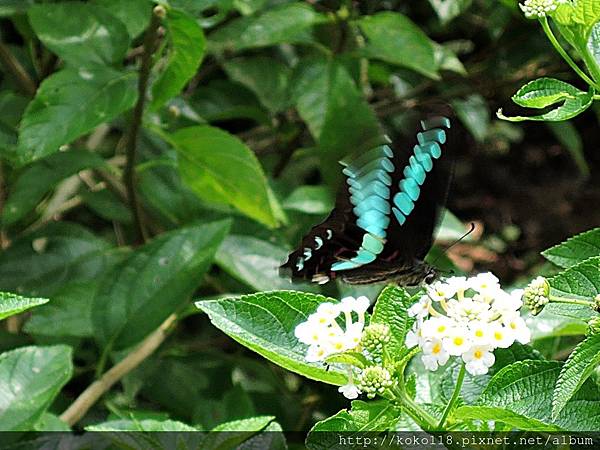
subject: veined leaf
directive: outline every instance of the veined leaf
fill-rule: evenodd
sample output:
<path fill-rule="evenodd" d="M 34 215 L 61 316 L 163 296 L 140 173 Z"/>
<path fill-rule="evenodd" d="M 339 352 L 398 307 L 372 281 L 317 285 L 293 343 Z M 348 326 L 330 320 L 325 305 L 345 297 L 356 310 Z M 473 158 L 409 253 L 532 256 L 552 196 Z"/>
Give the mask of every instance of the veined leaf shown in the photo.
<path fill-rule="evenodd" d="M 146 419 L 142 420 L 113 420 L 93 425 L 89 425 L 85 427 L 85 431 L 95 431 L 106 432 L 110 431 L 119 432 L 129 431 L 134 432 L 191 432 L 198 431 L 197 429 L 181 422 L 170 420 L 165 420 L 163 421 L 151 419 Z"/>
<path fill-rule="evenodd" d="M 145 30 L 150 21 L 152 9 L 152 2 L 149 0 L 128 0 L 124 2 L 121 0 L 93 0 L 93 3 L 103 8 L 111 14 L 118 18 L 125 26 L 131 39 L 135 38 Z"/>
<path fill-rule="evenodd" d="M 92 320 L 95 338 L 103 346 L 111 345 L 115 351 L 134 345 L 159 326 L 178 307 L 186 301 L 200 283 L 204 272 L 210 267 L 216 251 L 229 229 L 229 221 L 220 221 L 180 229 L 164 234 L 134 251 L 130 256 L 107 273 L 100 284 L 100 288 L 95 296 L 92 307 Z"/>
<path fill-rule="evenodd" d="M 405 337 L 415 319 L 408 317 L 408 310 L 416 300 L 416 298 L 408 294 L 405 289 L 394 286 L 387 286 L 378 297 L 370 323 L 380 323 L 388 325 L 390 328 L 391 338 L 389 343 L 386 347 L 392 355 L 400 354 L 405 347 Z"/>
<path fill-rule="evenodd" d="M 556 418 L 567 403 L 592 373 L 595 368 L 600 364 L 600 335 L 592 335 L 580 343 L 572 352 L 563 367 L 558 378 L 554 392 L 552 406 L 552 417 Z"/>
<path fill-rule="evenodd" d="M 595 24 L 600 20 L 600 4 L 595 0 L 577 0 L 574 5 L 573 21 L 574 20 L 579 23 L 584 25 L 586 30 L 588 30 Z"/>
<path fill-rule="evenodd" d="M 70 68 L 64 69 L 46 78 L 39 87 L 35 97 L 28 106 L 21 123 L 18 146 L 18 157 L 22 163 L 27 163 L 58 151 L 60 146 L 71 142 L 78 137 L 90 131 L 100 124 L 111 120 L 134 105 L 137 97 L 135 86 L 136 73 L 125 73 L 101 66 L 82 68 Z"/>
<path fill-rule="evenodd" d="M 574 296 L 591 299 L 600 293 L 600 255 L 583 261 L 548 279 L 549 284 L 553 290 L 558 291 L 559 295 L 566 296 Z"/>
<path fill-rule="evenodd" d="M 306 362 L 305 358 L 307 346 L 298 341 L 294 334 L 295 327 L 316 311 L 319 304 L 328 301 L 337 301 L 320 295 L 293 291 L 274 291 L 221 299 L 196 302 L 197 306 L 210 316 L 212 324 L 243 345 L 282 367 L 310 378 L 328 383 L 340 385 L 346 383 L 346 375 L 333 368 L 327 369 L 323 364 Z"/>
<path fill-rule="evenodd" d="M 35 424 L 52 402 L 66 382 L 70 379 L 73 369 L 71 360 L 72 354 L 70 347 L 60 345 L 48 347 L 39 347 L 33 346 L 23 347 L 0 354 L 0 411 L 0 429 L 4 431 L 30 431 Z"/>
<path fill-rule="evenodd" d="M 563 429 L 555 425 L 545 423 L 536 419 L 524 416 L 503 408 L 482 406 L 461 406 L 454 411 L 452 415 L 453 419 L 464 420 L 498 421 L 520 430 L 537 431 L 559 431 Z"/>
<path fill-rule="evenodd" d="M 35 5 L 29 9 L 28 14 L 29 20 L 38 38 L 51 50 L 73 67 L 78 67 L 91 65 L 110 65 L 118 63 L 122 60 L 129 45 L 129 36 L 125 25 L 119 20 L 104 9 L 90 3 L 69 2 L 42 4 Z"/>
<path fill-rule="evenodd" d="M 47 303 L 50 300 L 43 298 L 30 298 L 17 295 L 12 293 L 0 292 L 0 320 L 4 319 L 10 316 L 17 314 L 34 307 Z"/>
<path fill-rule="evenodd" d="M 203 32 L 195 18 L 182 11 L 169 9 L 165 22 L 170 46 L 167 65 L 152 87 L 152 98 L 151 108 L 156 109 L 162 105 L 168 100 L 179 93 L 186 84 L 195 74 L 203 58 L 205 47 L 205 40 Z"/>
<path fill-rule="evenodd" d="M 564 268 L 569 268 L 592 257 L 600 256 L 600 228 L 596 228 L 571 237 L 566 241 L 550 248 L 541 253 L 547 259 L 558 266 Z"/>

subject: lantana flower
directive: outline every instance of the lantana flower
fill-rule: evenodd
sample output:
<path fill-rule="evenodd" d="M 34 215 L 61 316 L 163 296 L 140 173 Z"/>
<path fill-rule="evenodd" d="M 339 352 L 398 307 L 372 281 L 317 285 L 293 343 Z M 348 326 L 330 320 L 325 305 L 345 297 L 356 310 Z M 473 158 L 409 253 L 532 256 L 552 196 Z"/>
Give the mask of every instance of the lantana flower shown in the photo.
<path fill-rule="evenodd" d="M 502 289 L 497 278 L 492 273 L 483 273 L 471 278 L 459 277 L 452 277 L 444 281 L 439 281 L 432 285 L 416 304 L 409 309 L 409 315 L 416 318 L 415 324 L 406 337 L 406 345 L 410 347 L 419 346 L 422 351 L 421 359 L 427 370 L 436 370 L 447 363 L 451 356 L 459 357 L 464 361 L 466 370 L 473 375 L 486 374 L 495 361 L 493 351 L 497 348 L 507 348 L 517 341 L 524 344 L 530 342 L 531 334 L 519 312 L 523 291 L 507 292 Z"/>
<path fill-rule="evenodd" d="M 558 5 L 568 3 L 569 0 L 525 0 L 524 2 L 519 4 L 521 9 L 527 18 L 542 18 L 549 14 L 553 12 L 557 9 Z"/>

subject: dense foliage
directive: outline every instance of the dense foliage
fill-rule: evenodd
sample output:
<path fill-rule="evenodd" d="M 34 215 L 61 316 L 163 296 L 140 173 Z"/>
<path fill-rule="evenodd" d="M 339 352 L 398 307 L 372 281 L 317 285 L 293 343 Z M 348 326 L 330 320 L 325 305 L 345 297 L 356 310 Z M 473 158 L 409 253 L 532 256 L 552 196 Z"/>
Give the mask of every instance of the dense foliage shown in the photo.
<path fill-rule="evenodd" d="M 513 0 L 346 1 L 228 0 L 98 0 L 82 1 L 0 0 L 0 109 L 1 207 L 0 300 L 0 392 L 0 430 L 244 430 L 230 439 L 207 437 L 202 448 L 231 448 L 250 438 L 257 447 L 285 448 L 283 437 L 260 431 L 295 430 L 306 432 L 310 448 L 325 448 L 318 431 L 433 430 L 600 430 L 598 367 L 600 363 L 600 235 L 598 210 L 590 207 L 600 196 L 594 176 L 599 169 L 597 101 L 600 88 L 600 0 L 568 1 L 532 22 Z M 459 273 L 492 269 L 505 285 L 526 286 L 523 312 L 533 340 L 495 350 L 495 362 L 484 375 L 466 374 L 458 359 L 430 372 L 405 342 L 415 317 L 409 312 L 422 293 L 397 287 L 293 284 L 276 271 L 303 233 L 329 213 L 342 174 L 337 161 L 365 141 L 411 133 L 417 119 L 410 108 L 431 100 L 449 102 L 470 134 L 457 168 L 447 212 L 437 234 L 438 243 L 450 244 L 464 233 L 463 221 L 476 220 L 478 229 L 445 255 L 438 246 L 431 253 L 441 267 Z M 348 404 L 332 385 L 347 384 L 346 365 L 362 370 L 373 363 L 357 352 L 339 353 L 325 364 L 306 361 L 306 350 L 293 331 L 323 303 L 361 294 L 378 301 L 367 321 L 387 328 L 385 367 L 399 390 Z M 539 116 L 525 115 L 519 107 L 544 109 Z M 543 252 L 538 252 L 583 230 L 589 230 Z"/>

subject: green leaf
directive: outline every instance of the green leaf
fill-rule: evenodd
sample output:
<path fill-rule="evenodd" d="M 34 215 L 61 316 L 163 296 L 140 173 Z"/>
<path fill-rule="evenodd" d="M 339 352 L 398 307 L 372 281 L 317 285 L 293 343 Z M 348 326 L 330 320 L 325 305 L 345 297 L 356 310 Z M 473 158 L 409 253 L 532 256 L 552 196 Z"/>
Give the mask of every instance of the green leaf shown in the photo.
<path fill-rule="evenodd" d="M 131 39 L 135 38 L 145 30 L 150 21 L 152 10 L 152 2 L 148 0 L 129 0 L 125 2 L 121 0 L 93 0 L 93 3 L 101 7 L 121 21 L 124 24 Z"/>
<path fill-rule="evenodd" d="M 135 73 L 122 73 L 106 67 L 97 66 L 93 68 L 68 68 L 60 71 L 45 79 L 39 87 L 35 97 L 28 106 L 20 126 L 18 155 L 22 163 L 27 163 L 57 151 L 61 145 L 69 143 L 78 137 L 92 130 L 99 124 L 110 121 L 134 105 L 137 95 L 135 87 Z"/>
<path fill-rule="evenodd" d="M 578 89 L 570 84 L 556 79 L 543 77 L 529 82 L 523 86 L 512 96 L 512 100 L 517 104 L 524 107 L 535 108 L 544 108 L 565 100 L 572 99 L 578 96 L 587 94 L 585 92 Z"/>
<path fill-rule="evenodd" d="M 298 187 L 283 201 L 282 205 L 284 209 L 298 211 L 307 214 L 326 214 L 330 212 L 334 205 L 334 202 L 330 190 L 325 186 L 311 186 L 307 185 Z"/>
<path fill-rule="evenodd" d="M 86 151 L 71 151 L 57 153 L 34 163 L 24 169 L 12 186 L 2 213 L 2 221 L 5 226 L 10 225 L 18 221 L 31 211 L 58 182 L 84 169 L 100 167 L 106 164 L 100 156 Z"/>
<path fill-rule="evenodd" d="M 47 303 L 50 300 L 43 298 L 29 298 L 6 292 L 0 292 L 0 320 L 4 319 L 10 316 L 15 315 L 34 307 Z"/>
<path fill-rule="evenodd" d="M 480 94 L 473 94 L 463 100 L 455 99 L 452 103 L 458 117 L 464 125 L 478 142 L 483 142 L 487 136 L 490 124 L 490 112 L 486 101 Z"/>
<path fill-rule="evenodd" d="M 429 0 L 429 2 L 439 18 L 441 23 L 445 25 L 460 15 L 465 11 L 471 6 L 472 0 Z"/>
<path fill-rule="evenodd" d="M 111 264 L 118 255 L 109 253 L 109 243 L 96 237 L 88 230 L 78 225 L 65 222 L 52 223 L 41 229 L 25 235 L 14 241 L 9 248 L 0 253 L 0 290 L 10 291 L 31 296 L 51 296 L 57 289 L 67 282 L 93 279 L 103 272 L 107 265 Z"/>
<path fill-rule="evenodd" d="M 595 72 L 600 72 L 600 21 L 594 24 L 591 30 L 587 43 L 587 49 L 592 57 L 595 64 L 596 68 Z"/>
<path fill-rule="evenodd" d="M 267 431 L 267 427 L 272 423 L 275 418 L 274 416 L 260 416 L 251 418 L 232 421 L 221 424 L 211 430 L 202 443 L 202 448 L 207 450 L 226 449 L 243 448 L 243 446 L 239 445 L 250 439 L 259 432 L 263 430 Z"/>
<path fill-rule="evenodd" d="M 575 296 L 592 299 L 600 293 L 600 256 L 587 259 L 586 260 L 569 268 L 555 276 L 548 279 L 549 284 L 553 290 L 558 291 L 559 296 Z"/>
<path fill-rule="evenodd" d="M 248 216 L 270 227 L 274 227 L 278 225 L 275 209 L 271 205 L 272 200 L 265 175 L 254 153 L 238 138 L 218 128 L 207 126 L 195 126 L 178 130 L 168 138 L 179 153 L 179 169 L 182 179 L 200 198 L 210 202 L 229 203 Z"/>
<path fill-rule="evenodd" d="M 213 432 L 221 431 L 222 432 L 257 432 L 263 429 L 271 422 L 276 418 L 273 416 L 260 416 L 251 418 L 233 421 L 221 424 L 211 430 Z"/>
<path fill-rule="evenodd" d="M 408 310 L 416 300 L 416 298 L 408 294 L 404 288 L 390 285 L 385 288 L 378 297 L 370 323 L 381 323 L 390 326 L 391 338 L 389 343 L 386 347 L 391 355 L 399 355 L 406 348 L 404 343 L 406 335 L 415 319 L 408 317 Z"/>
<path fill-rule="evenodd" d="M 209 36 L 209 49 L 214 52 L 222 52 L 226 50 L 235 51 L 252 48 L 274 45 L 282 43 L 309 42 L 312 38 L 310 34 L 310 27 L 324 20 L 322 16 L 314 11 L 309 4 L 295 2 L 280 5 L 270 8 L 261 13 L 232 20 L 226 25 L 219 28 Z"/>
<path fill-rule="evenodd" d="M 122 200 L 114 193 L 108 189 L 104 189 L 99 191 L 83 191 L 80 195 L 85 205 L 100 217 L 108 221 L 126 224 L 131 224 L 133 220 L 131 211 Z"/>
<path fill-rule="evenodd" d="M 435 56 L 435 45 L 420 28 L 407 17 L 399 13 L 393 12 L 381 12 L 374 15 L 362 17 L 357 23 L 368 41 L 365 51 L 369 57 L 380 59 L 386 62 L 411 69 L 433 79 L 439 79 L 438 68 Z"/>
<path fill-rule="evenodd" d="M 225 62 L 224 68 L 229 78 L 245 86 L 253 92 L 254 92 L 262 104 L 273 113 L 281 111 L 287 107 L 289 102 L 289 91 L 288 87 L 291 74 L 291 69 L 283 63 L 275 59 L 264 56 L 251 56 L 247 57 L 238 57 Z"/>
<path fill-rule="evenodd" d="M 587 178 L 590 174 L 589 166 L 585 158 L 582 139 L 576 127 L 570 121 L 564 121 L 560 122 L 547 122 L 546 125 L 551 131 L 562 146 L 566 148 L 570 154 L 578 168 L 582 176 Z"/>
<path fill-rule="evenodd" d="M 30 431 L 46 410 L 71 376 L 73 368 L 71 363 L 72 353 L 69 347 L 61 345 L 60 346 L 42 347 L 31 346 L 23 347 L 0 354 L 0 379 L 3 387 L 0 403 L 0 429 L 7 431 Z"/>
<path fill-rule="evenodd" d="M 63 421 L 57 416 L 51 413 L 46 412 L 42 414 L 40 419 L 35 423 L 34 428 L 35 431 L 46 432 L 70 432 L 71 430 L 68 424 Z"/>
<path fill-rule="evenodd" d="M 580 263 L 592 257 L 600 256 L 600 228 L 596 228 L 571 237 L 566 241 L 550 248 L 541 253 L 547 259 L 558 266 L 564 268 L 568 268 Z"/>
<path fill-rule="evenodd" d="M 342 364 L 351 365 L 360 368 L 364 368 L 370 364 L 366 357 L 361 353 L 349 351 L 349 352 L 340 353 L 331 355 L 326 358 L 325 361 L 330 364 Z"/>
<path fill-rule="evenodd" d="M 574 9 L 573 20 L 584 25 L 586 30 L 588 30 L 595 24 L 600 20 L 600 4 L 595 0 L 577 0 L 574 5 Z"/>
<path fill-rule="evenodd" d="M 141 432 L 191 432 L 198 431 L 197 429 L 179 421 L 167 420 L 162 421 L 151 419 L 146 419 L 142 420 L 114 420 L 84 427 L 86 431 L 97 431 L 106 432 L 111 431 L 120 432 L 124 431 Z"/>
<path fill-rule="evenodd" d="M 454 411 L 452 415 L 453 419 L 464 420 L 495 421 L 504 423 L 514 428 L 523 430 L 534 431 L 561 431 L 560 427 L 542 422 L 536 419 L 527 417 L 516 413 L 509 410 L 497 407 L 479 406 L 461 406 Z"/>
<path fill-rule="evenodd" d="M 205 40 L 203 32 L 195 18 L 182 11 L 170 9 L 165 20 L 168 40 L 170 46 L 168 60 L 164 70 L 152 86 L 152 97 L 151 109 L 156 109 L 163 105 L 166 101 L 178 94 L 190 79 L 195 75 L 204 55 L 205 47 Z"/>
<path fill-rule="evenodd" d="M 592 335 L 577 345 L 570 355 L 563 367 L 558 378 L 554 392 L 552 406 L 552 417 L 556 418 L 567 403 L 593 372 L 596 367 L 600 364 L 600 335 Z"/>
<path fill-rule="evenodd" d="M 6 17 L 25 12 L 31 5 L 33 5 L 35 0 L 0 0 L 0 17 Z"/>
<path fill-rule="evenodd" d="M 37 36 L 46 46 L 62 59 L 74 67 L 94 65 L 112 65 L 118 63 L 122 60 L 129 45 L 129 36 L 123 23 L 104 9 L 88 3 L 70 2 L 42 4 L 32 6 L 28 12 L 29 21 Z"/>
<path fill-rule="evenodd" d="M 309 315 L 316 311 L 319 304 L 328 301 L 337 301 L 320 295 L 291 291 L 274 291 L 221 299 L 196 302 L 198 307 L 208 314 L 212 324 L 243 345 L 282 367 L 310 378 L 328 383 L 340 385 L 346 383 L 346 375 L 333 368 L 328 369 L 322 364 L 305 362 L 307 346 L 298 341 L 294 334 L 294 330 L 297 325 L 306 320 Z"/>
<path fill-rule="evenodd" d="M 478 400 L 478 406 L 495 407 L 502 408 L 525 417 L 535 419 L 546 424 L 554 424 L 564 429 L 572 431 L 583 431 L 597 428 L 600 423 L 600 417 L 597 413 L 600 407 L 600 396 L 597 388 L 590 384 L 586 384 L 567 404 L 556 419 L 552 421 L 552 400 L 554 388 L 561 369 L 561 363 L 556 361 L 520 361 L 503 368 L 492 379 Z"/>
<path fill-rule="evenodd" d="M 306 439 L 306 445 L 309 450 L 341 449 L 348 448 L 348 444 L 341 441 L 339 432 L 345 437 L 353 437 L 355 432 L 357 436 L 363 436 L 369 432 L 390 430 L 400 416 L 400 410 L 387 400 L 380 400 L 367 402 L 356 400 L 351 402 L 351 410 L 344 409 L 324 420 L 317 422 L 310 431 Z"/>
<path fill-rule="evenodd" d="M 25 332 L 46 336 L 93 337 L 93 331 L 91 313 L 93 299 L 98 287 L 98 283 L 90 282 L 86 283 L 71 283 L 65 285 L 52 295 L 52 302 L 45 306 L 36 310 L 24 326 Z"/>
<path fill-rule="evenodd" d="M 319 289 L 315 285 L 305 284 L 304 286 L 295 284 L 279 275 L 278 268 L 285 260 L 289 252 L 278 246 L 252 236 L 238 235 L 227 236 L 217 253 L 215 261 L 220 267 L 232 276 L 243 282 L 257 291 L 295 289 L 315 292 Z"/>
<path fill-rule="evenodd" d="M 92 308 L 92 321 L 96 340 L 103 346 L 109 345 L 116 350 L 125 348 L 137 343 L 160 325 L 163 321 L 189 298 L 200 282 L 205 271 L 210 267 L 217 249 L 228 231 L 230 225 L 227 220 L 179 229 L 162 235 L 133 252 L 130 256 L 107 273 L 101 282 L 100 288 L 94 298 Z"/>

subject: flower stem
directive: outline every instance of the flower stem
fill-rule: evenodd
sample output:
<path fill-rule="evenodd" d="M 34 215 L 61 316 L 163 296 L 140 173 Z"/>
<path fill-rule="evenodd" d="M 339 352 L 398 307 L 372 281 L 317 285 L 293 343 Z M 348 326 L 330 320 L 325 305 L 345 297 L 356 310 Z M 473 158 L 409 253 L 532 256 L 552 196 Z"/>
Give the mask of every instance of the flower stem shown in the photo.
<path fill-rule="evenodd" d="M 454 408 L 458 399 L 463 383 L 466 371 L 464 362 L 463 364 L 462 362 L 459 372 L 454 391 L 450 400 L 446 407 L 437 427 L 438 429 L 442 430 L 448 417 L 450 413 Z"/>
<path fill-rule="evenodd" d="M 553 303 L 574 304 L 589 307 L 594 307 L 595 303 L 592 301 L 585 300 L 565 297 L 558 297 L 553 295 L 549 295 L 549 300 Z"/>
<path fill-rule="evenodd" d="M 545 33 L 555 49 L 576 73 L 589 85 L 599 90 L 599 86 L 581 70 L 560 44 L 553 33 L 546 17 L 540 17 L 539 20 Z"/>
<path fill-rule="evenodd" d="M 436 419 L 432 416 L 414 401 L 410 397 L 402 388 L 398 387 L 393 391 L 397 401 L 406 412 L 419 426 L 419 427 L 425 431 L 434 431 L 436 428 Z"/>

